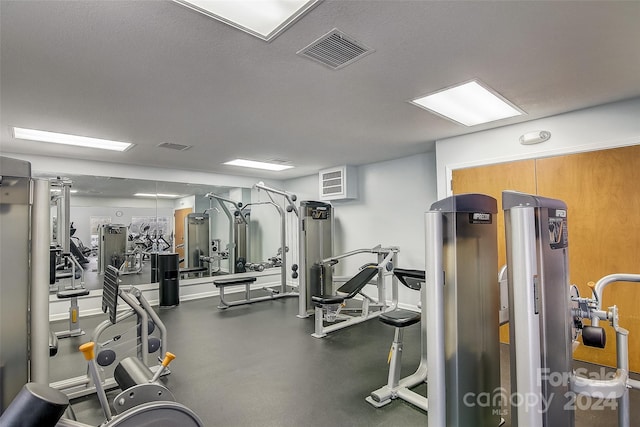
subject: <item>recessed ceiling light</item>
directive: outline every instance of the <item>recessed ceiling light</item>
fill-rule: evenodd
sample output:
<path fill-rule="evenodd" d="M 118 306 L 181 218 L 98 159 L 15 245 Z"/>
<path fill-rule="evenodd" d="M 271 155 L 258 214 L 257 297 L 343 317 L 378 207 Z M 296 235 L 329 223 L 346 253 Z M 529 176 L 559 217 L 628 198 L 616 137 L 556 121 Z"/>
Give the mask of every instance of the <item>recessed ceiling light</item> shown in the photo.
<path fill-rule="evenodd" d="M 270 41 L 319 3 L 319 0 L 191 0 L 173 0 L 176 2 L 266 41 Z"/>
<path fill-rule="evenodd" d="M 135 193 L 134 196 L 139 197 L 150 197 L 157 198 L 155 197 L 164 198 L 177 198 L 184 197 L 181 195 L 172 194 L 156 193 Z"/>
<path fill-rule="evenodd" d="M 243 167 L 276 171 L 280 171 L 292 168 L 294 166 L 288 165 L 271 163 L 255 161 L 243 159 L 236 159 L 223 163 L 226 165 L 238 166 Z"/>
<path fill-rule="evenodd" d="M 493 91 L 486 88 L 475 80 L 457 86 L 442 90 L 432 94 L 412 100 L 411 103 L 466 126 L 472 126 L 524 114 L 523 112 Z"/>
<path fill-rule="evenodd" d="M 14 127 L 13 130 L 15 139 L 19 139 L 37 141 L 68 145 L 102 149 L 116 151 L 124 151 L 134 145 L 130 143 L 88 137 L 37 130 Z"/>

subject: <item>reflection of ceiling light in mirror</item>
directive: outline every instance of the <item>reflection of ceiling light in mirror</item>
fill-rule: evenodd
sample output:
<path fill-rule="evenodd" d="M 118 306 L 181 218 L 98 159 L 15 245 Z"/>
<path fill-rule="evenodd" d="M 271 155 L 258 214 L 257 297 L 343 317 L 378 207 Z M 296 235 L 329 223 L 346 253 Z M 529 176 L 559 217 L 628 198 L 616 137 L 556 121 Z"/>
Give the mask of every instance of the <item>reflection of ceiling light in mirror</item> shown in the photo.
<path fill-rule="evenodd" d="M 174 0 L 175 2 L 264 40 L 269 42 L 282 32 L 317 4 L 319 0 L 186 0 Z"/>
<path fill-rule="evenodd" d="M 115 151 L 124 151 L 130 148 L 133 144 L 125 142 L 115 141 L 88 137 L 59 133 L 29 129 L 14 127 L 13 130 L 15 139 L 19 139 L 52 143 L 59 144 L 101 149 Z"/>
<path fill-rule="evenodd" d="M 255 161 L 243 159 L 237 159 L 223 163 L 226 165 L 237 166 L 249 168 L 261 169 L 275 171 L 280 171 L 288 169 L 293 168 L 293 166 L 280 164 L 271 163 Z"/>
<path fill-rule="evenodd" d="M 412 100 L 411 103 L 466 126 L 472 126 L 506 118 L 522 115 L 523 112 L 492 91 L 484 87 L 475 80 L 457 86 L 442 90 L 432 94 Z"/>
<path fill-rule="evenodd" d="M 182 195 L 171 194 L 157 193 L 135 193 L 134 196 L 139 197 L 151 197 L 156 198 L 154 197 L 165 198 L 176 198 L 185 197 Z"/>

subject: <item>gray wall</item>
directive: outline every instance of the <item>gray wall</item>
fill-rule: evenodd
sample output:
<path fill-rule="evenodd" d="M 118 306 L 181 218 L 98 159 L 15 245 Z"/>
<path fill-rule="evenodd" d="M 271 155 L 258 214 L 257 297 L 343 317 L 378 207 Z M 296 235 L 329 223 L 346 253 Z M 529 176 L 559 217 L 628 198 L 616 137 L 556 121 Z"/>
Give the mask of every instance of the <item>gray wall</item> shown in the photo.
<path fill-rule="evenodd" d="M 399 267 L 424 269 L 424 213 L 436 199 L 436 166 L 435 153 L 426 153 L 404 158 L 361 166 L 357 167 L 358 187 L 358 198 L 350 201 L 333 201 L 335 220 L 334 254 L 337 254 L 360 248 L 372 247 L 378 244 L 400 246 Z M 318 175 L 285 181 L 286 190 L 296 193 L 300 200 L 318 200 Z M 361 255 L 339 262 L 336 272 L 340 275 L 353 275 L 362 264 L 376 260 L 371 256 Z M 415 305 L 419 297 L 417 292 L 409 290 L 400 285 L 400 302 Z"/>

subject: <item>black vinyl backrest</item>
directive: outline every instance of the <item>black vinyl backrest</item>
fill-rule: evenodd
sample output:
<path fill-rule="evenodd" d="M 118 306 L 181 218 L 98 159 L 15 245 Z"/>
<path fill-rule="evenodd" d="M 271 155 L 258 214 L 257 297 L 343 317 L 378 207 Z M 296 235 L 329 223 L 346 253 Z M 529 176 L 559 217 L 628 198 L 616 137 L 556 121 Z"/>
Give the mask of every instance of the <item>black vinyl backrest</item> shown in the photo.
<path fill-rule="evenodd" d="M 367 266 L 350 279 L 343 285 L 337 291 L 349 295 L 344 298 L 352 298 L 372 279 L 378 274 L 378 270 L 377 266 Z"/>
<path fill-rule="evenodd" d="M 394 268 L 393 272 L 396 277 L 406 286 L 411 289 L 417 290 L 421 290 L 421 285 L 425 280 L 425 270 L 420 270 L 408 269 Z"/>
<path fill-rule="evenodd" d="M 117 308 L 119 289 L 119 270 L 110 265 L 108 265 L 104 275 L 102 305 L 102 309 L 105 313 L 109 312 L 109 318 L 112 324 L 116 323 Z"/>

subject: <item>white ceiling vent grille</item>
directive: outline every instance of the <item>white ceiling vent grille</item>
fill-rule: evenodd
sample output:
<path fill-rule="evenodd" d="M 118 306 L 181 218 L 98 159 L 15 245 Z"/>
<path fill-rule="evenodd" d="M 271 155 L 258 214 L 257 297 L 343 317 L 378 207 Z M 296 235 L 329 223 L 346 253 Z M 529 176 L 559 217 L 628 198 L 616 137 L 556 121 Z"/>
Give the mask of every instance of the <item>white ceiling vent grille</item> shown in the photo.
<path fill-rule="evenodd" d="M 193 146 L 172 143 L 168 143 L 164 142 L 165 143 L 158 144 L 157 147 L 169 149 L 179 151 L 183 151 L 187 150 Z"/>
<path fill-rule="evenodd" d="M 321 63 L 330 68 L 336 70 L 344 67 L 375 51 L 337 29 L 333 29 L 306 47 L 297 52 L 297 54 Z"/>
<path fill-rule="evenodd" d="M 320 186 L 319 191 L 321 200 L 353 199 L 357 198 L 357 170 L 352 166 L 341 166 L 339 167 L 323 170 L 319 172 L 319 182 Z"/>

